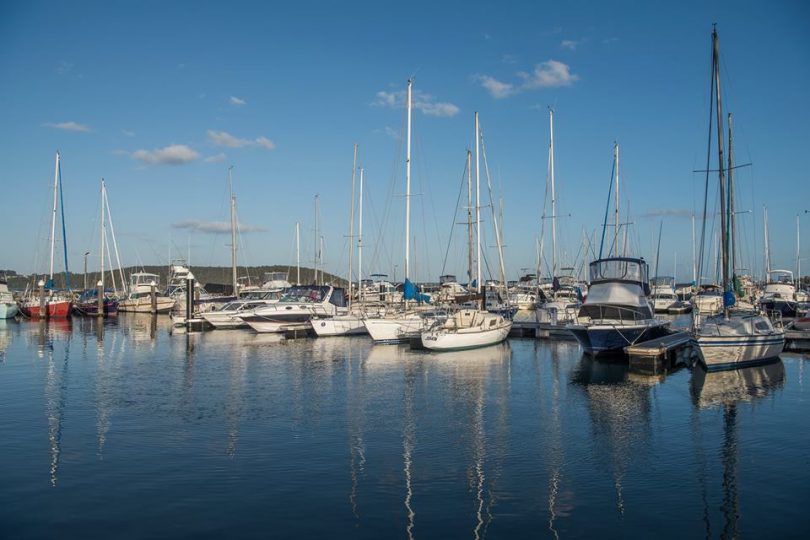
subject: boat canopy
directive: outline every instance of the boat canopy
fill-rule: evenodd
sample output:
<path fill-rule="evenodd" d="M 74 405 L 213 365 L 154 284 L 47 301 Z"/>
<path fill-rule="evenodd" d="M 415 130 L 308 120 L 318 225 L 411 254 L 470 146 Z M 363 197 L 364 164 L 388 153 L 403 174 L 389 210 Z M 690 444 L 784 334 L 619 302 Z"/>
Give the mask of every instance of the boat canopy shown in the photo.
<path fill-rule="evenodd" d="M 590 264 L 590 278 L 592 283 L 596 283 L 610 281 L 615 281 L 637 283 L 643 286 L 648 286 L 648 264 L 642 259 L 618 257 L 616 258 L 607 258 L 594 261 Z"/>

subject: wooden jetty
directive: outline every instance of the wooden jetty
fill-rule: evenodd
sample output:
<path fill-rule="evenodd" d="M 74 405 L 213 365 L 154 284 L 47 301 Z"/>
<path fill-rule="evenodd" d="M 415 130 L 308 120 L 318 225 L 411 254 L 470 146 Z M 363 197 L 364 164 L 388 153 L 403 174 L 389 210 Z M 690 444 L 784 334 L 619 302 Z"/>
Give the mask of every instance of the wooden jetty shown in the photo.
<path fill-rule="evenodd" d="M 810 330 L 803 330 L 787 328 L 785 330 L 785 351 L 798 352 L 806 352 L 810 351 Z"/>
<path fill-rule="evenodd" d="M 509 337 L 526 338 L 533 338 L 537 337 L 538 325 L 537 321 L 527 320 L 516 320 L 512 322 L 512 327 L 509 333 Z"/>
<path fill-rule="evenodd" d="M 630 370 L 643 373 L 654 374 L 668 371 L 681 364 L 691 365 L 694 359 L 693 354 L 693 337 L 687 332 L 677 332 L 672 334 L 651 340 L 627 346 L 623 349 L 628 356 Z"/>

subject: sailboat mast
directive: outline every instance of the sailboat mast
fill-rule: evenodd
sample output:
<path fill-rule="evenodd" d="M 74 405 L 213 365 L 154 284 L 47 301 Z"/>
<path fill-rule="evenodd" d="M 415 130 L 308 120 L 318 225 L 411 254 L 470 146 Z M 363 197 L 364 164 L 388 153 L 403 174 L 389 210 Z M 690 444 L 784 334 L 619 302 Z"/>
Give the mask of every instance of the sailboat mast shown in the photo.
<path fill-rule="evenodd" d="M 552 219 L 551 223 L 552 233 L 552 278 L 557 274 L 557 248 L 556 225 L 557 212 L 556 207 L 555 173 L 554 168 L 554 149 L 553 126 L 553 109 L 549 108 L 550 143 L 549 148 L 549 161 L 551 185 L 551 191 Z"/>
<path fill-rule="evenodd" d="M 353 251 L 354 241 L 353 237 L 354 233 L 355 193 L 355 179 L 357 164 L 357 150 L 358 146 L 355 142 L 354 147 L 354 152 L 352 172 L 352 184 L 351 193 L 350 216 L 349 245 L 349 255 L 347 283 L 348 283 L 348 304 L 351 308 L 352 300 L 352 277 Z"/>
<path fill-rule="evenodd" d="M 231 237 L 231 247 L 232 287 L 233 293 L 236 297 L 238 295 L 237 284 L 237 254 L 236 231 L 236 199 L 233 191 L 232 176 L 232 172 L 233 166 L 229 166 L 228 171 L 229 182 L 230 202 Z"/>
<path fill-rule="evenodd" d="M 692 235 L 692 271 L 693 269 L 692 275 L 693 279 L 692 282 L 693 286 L 697 286 L 697 266 L 696 258 L 695 227 L 695 217 L 694 212 L 691 217 Z"/>
<path fill-rule="evenodd" d="M 620 208 L 619 175 L 619 147 L 618 143 L 614 143 L 615 178 L 615 250 L 615 254 L 618 255 L 619 245 L 619 235 L 620 221 L 619 212 Z"/>
<path fill-rule="evenodd" d="M 725 165 L 723 141 L 721 92 L 720 85 L 719 54 L 719 40 L 715 29 L 712 34 L 713 48 L 713 67 L 715 82 L 716 115 L 717 127 L 718 157 L 719 185 L 719 190 L 721 221 L 721 238 L 720 243 L 722 266 L 722 284 L 724 295 L 728 288 L 728 235 L 726 214 L 725 185 L 725 180 L 724 169 Z M 728 310 L 726 307 L 725 312 L 726 318 L 728 315 Z"/>
<path fill-rule="evenodd" d="M 363 199 L 364 177 L 364 169 L 360 168 L 360 181 L 359 204 L 358 244 L 358 279 L 357 284 L 359 299 L 362 305 L 362 241 L 363 219 Z"/>
<path fill-rule="evenodd" d="M 60 154 L 57 150 L 55 161 L 53 192 L 52 221 L 51 225 L 50 252 L 49 282 L 53 280 L 54 264 L 55 236 L 55 231 L 57 207 L 58 188 L 60 161 Z"/>
<path fill-rule="evenodd" d="M 411 156 L 411 140 L 412 106 L 412 80 L 409 79 L 407 85 L 407 94 L 406 113 L 407 119 L 406 126 L 406 160 L 405 164 L 406 186 L 406 212 L 405 235 L 405 281 L 409 280 L 410 274 L 410 208 Z"/>
<path fill-rule="evenodd" d="M 769 238 L 768 225 L 768 217 L 767 206 L 763 205 L 764 219 L 764 247 L 765 269 L 766 273 L 765 278 L 767 280 L 771 271 L 770 262 Z"/>
<path fill-rule="evenodd" d="M 467 272 L 468 280 L 468 284 L 473 281 L 473 233 L 472 210 L 472 173 L 471 160 L 472 152 L 467 149 L 467 176 L 468 192 L 467 215 L 468 241 L 468 267 Z"/>
<path fill-rule="evenodd" d="M 734 286 L 733 281 L 736 271 L 736 252 L 737 248 L 736 235 L 736 223 L 735 200 L 733 172 L 734 165 L 733 140 L 733 116 L 729 112 L 728 117 L 728 193 L 729 205 L 730 227 L 730 241 L 729 250 L 731 258 L 730 269 L 729 274 L 732 280 L 732 287 Z"/>
<path fill-rule="evenodd" d="M 296 222 L 296 285 L 300 286 L 301 282 L 300 279 L 300 222 Z"/>
<path fill-rule="evenodd" d="M 105 269 L 104 262 L 105 254 L 106 232 L 105 209 L 105 205 L 106 191 L 103 177 L 101 180 L 101 192 L 100 196 L 101 200 L 101 215 L 100 238 L 100 252 L 101 256 L 100 275 L 99 281 L 100 285 L 99 295 L 103 295 L 104 285 L 104 275 Z"/>
<path fill-rule="evenodd" d="M 481 238 L 480 215 L 480 153 L 479 149 L 480 143 L 478 112 L 475 112 L 474 118 L 475 130 L 475 144 L 476 196 L 476 226 L 477 236 L 476 240 L 477 246 L 477 254 L 476 261 L 477 265 L 476 282 L 477 284 L 476 289 L 477 293 L 481 291 Z"/>
<path fill-rule="evenodd" d="M 315 285 L 320 285 L 318 275 L 318 271 L 320 255 L 320 246 L 319 223 L 319 194 L 316 194 L 314 199 L 315 205 L 315 227 L 314 250 L 315 248 L 314 259 Z"/>

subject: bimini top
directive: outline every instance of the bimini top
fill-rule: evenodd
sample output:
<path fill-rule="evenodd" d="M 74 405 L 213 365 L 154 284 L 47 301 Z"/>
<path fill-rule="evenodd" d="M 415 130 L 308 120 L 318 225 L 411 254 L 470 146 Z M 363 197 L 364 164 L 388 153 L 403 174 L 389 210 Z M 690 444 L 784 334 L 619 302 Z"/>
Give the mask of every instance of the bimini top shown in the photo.
<path fill-rule="evenodd" d="M 646 289 L 649 287 L 648 280 L 648 264 L 643 259 L 620 257 L 610 258 L 599 259 L 590 263 L 590 279 L 592 284 L 603 282 L 622 282 L 635 283 L 640 285 Z"/>

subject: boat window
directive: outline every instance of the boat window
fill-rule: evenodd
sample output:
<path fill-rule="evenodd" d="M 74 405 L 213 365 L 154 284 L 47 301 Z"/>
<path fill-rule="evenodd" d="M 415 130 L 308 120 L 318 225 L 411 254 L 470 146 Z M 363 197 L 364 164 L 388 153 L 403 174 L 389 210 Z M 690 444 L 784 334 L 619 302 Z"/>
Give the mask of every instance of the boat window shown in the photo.
<path fill-rule="evenodd" d="M 345 296 L 344 289 L 340 288 L 334 288 L 329 302 L 334 305 L 338 307 L 346 307 L 346 300 Z"/>
<path fill-rule="evenodd" d="M 319 287 L 291 287 L 285 291 L 279 302 L 284 303 L 319 303 L 323 301 L 324 291 L 325 288 Z"/>
<path fill-rule="evenodd" d="M 766 333 L 771 332 L 771 325 L 766 321 L 761 319 L 756 321 L 754 325 L 756 330 L 760 332 Z"/>

